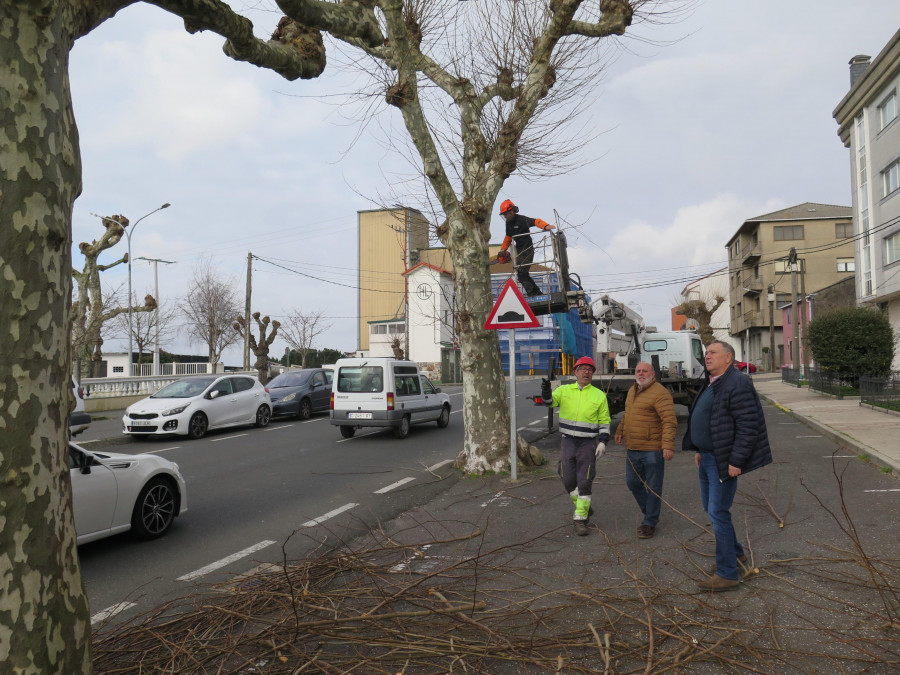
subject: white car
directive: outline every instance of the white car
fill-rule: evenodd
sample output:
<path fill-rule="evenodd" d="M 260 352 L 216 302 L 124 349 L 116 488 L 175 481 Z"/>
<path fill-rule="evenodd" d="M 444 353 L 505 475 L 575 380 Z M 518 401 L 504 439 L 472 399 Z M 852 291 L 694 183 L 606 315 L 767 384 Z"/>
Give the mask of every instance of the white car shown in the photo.
<path fill-rule="evenodd" d="M 267 426 L 271 418 L 272 406 L 268 390 L 255 377 L 248 375 L 204 375 L 184 378 L 164 387 L 151 396 L 128 407 L 122 419 L 124 433 L 136 438 L 157 435 L 177 434 L 186 435 L 193 439 L 200 439 L 211 429 L 250 424 L 260 427 Z"/>
<path fill-rule="evenodd" d="M 187 512 L 186 485 L 177 465 L 157 455 L 145 454 L 130 455 L 88 451 L 76 444 L 69 442 L 70 475 L 73 492 L 75 526 L 78 545 L 130 530 L 139 538 L 152 539 L 162 535 L 170 528 L 176 516 Z"/>

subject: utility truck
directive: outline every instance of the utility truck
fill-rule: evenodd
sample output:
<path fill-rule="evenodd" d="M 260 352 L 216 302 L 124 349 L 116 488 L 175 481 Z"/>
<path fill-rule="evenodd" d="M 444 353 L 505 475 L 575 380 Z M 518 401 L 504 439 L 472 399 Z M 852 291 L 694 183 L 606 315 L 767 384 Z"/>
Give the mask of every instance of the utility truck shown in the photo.
<path fill-rule="evenodd" d="M 623 411 L 627 392 L 634 382 L 633 375 L 635 366 L 642 361 L 650 362 L 654 367 L 658 381 L 671 392 L 676 403 L 688 405 L 703 383 L 704 373 L 704 351 L 700 335 L 691 330 L 671 331 L 657 331 L 655 327 L 645 325 L 642 316 L 631 308 L 605 295 L 590 304 L 596 326 L 596 348 L 595 361 L 598 368 L 593 384 L 606 391 L 611 414 Z"/>

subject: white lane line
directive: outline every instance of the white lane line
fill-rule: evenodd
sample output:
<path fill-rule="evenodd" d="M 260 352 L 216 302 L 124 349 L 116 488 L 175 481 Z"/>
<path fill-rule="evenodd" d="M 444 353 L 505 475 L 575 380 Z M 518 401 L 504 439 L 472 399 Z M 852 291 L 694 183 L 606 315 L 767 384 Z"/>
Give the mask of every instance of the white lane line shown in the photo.
<path fill-rule="evenodd" d="M 801 423 L 795 422 L 780 422 L 779 425 L 798 425 Z"/>
<path fill-rule="evenodd" d="M 390 491 L 407 483 L 416 480 L 412 477 L 407 477 L 387 486 L 375 491 L 373 494 L 382 494 Z"/>
<path fill-rule="evenodd" d="M 239 434 L 227 437 L 220 438 L 210 439 L 209 438 L 210 442 L 217 442 L 226 440 L 230 440 L 249 435 L 246 433 L 243 434 Z"/>
<path fill-rule="evenodd" d="M 359 505 L 355 503 L 350 503 L 345 505 L 327 513 L 320 517 L 306 522 L 300 527 L 312 527 L 353 508 Z"/>
<path fill-rule="evenodd" d="M 267 432 L 271 431 L 284 429 L 288 429 L 294 426 L 294 424 L 288 424 L 284 425 L 276 426 L 271 426 L 265 429 L 263 430 Z"/>
<path fill-rule="evenodd" d="M 869 493 L 891 492 L 900 492 L 900 489 L 873 489 L 871 490 L 864 490 L 864 492 Z"/>
<path fill-rule="evenodd" d="M 126 602 L 121 602 L 97 613 L 91 616 L 91 625 L 94 625 L 110 618 L 111 617 L 136 605 L 136 603 Z"/>
<path fill-rule="evenodd" d="M 451 414 L 456 414 L 464 412 L 460 408 L 459 410 L 451 411 Z"/>
<path fill-rule="evenodd" d="M 858 456 L 854 455 L 828 455 L 824 456 L 821 457 L 825 458 L 855 458 Z"/>
<path fill-rule="evenodd" d="M 448 464 L 452 464 L 455 460 L 449 459 L 438 463 L 426 468 L 426 471 L 432 472 Z"/>
<path fill-rule="evenodd" d="M 210 573 L 266 547 L 276 543 L 275 541 L 265 540 L 252 546 L 190 573 L 177 578 L 178 581 L 190 581 Z"/>
<path fill-rule="evenodd" d="M 823 436 L 821 435 L 799 435 L 794 438 L 823 438 Z"/>
<path fill-rule="evenodd" d="M 155 454 L 177 449 L 180 449 L 181 446 L 171 446 L 173 447 L 164 448 L 157 450 L 152 450 L 146 451 L 141 454 Z"/>

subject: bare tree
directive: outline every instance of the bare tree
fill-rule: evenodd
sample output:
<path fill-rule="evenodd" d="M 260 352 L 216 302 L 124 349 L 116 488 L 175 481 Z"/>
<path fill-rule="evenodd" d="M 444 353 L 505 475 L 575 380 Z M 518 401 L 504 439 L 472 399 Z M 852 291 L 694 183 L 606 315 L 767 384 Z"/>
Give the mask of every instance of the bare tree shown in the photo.
<path fill-rule="evenodd" d="M 182 18 L 188 32 L 211 31 L 226 38 L 224 52 L 232 58 L 268 68 L 289 79 L 318 77 L 326 66 L 322 30 L 378 61 L 390 82 L 384 99 L 401 112 L 426 178 L 446 219 L 437 233 L 453 254 L 460 304 L 457 320 L 463 355 L 465 439 L 461 462 L 467 470 L 505 467 L 505 393 L 496 336 L 480 329 L 490 304 L 487 252 L 490 210 L 506 177 L 540 155 L 543 146 L 535 118 L 552 91 L 559 99 L 568 75 L 556 57 L 573 47 L 623 33 L 639 9 L 657 4 L 648 0 L 457 2 L 453 0 L 278 0 L 286 15 L 269 41 L 254 37 L 251 23 L 220 0 L 152 0 L 154 4 Z M 0 613 L 0 633 L 7 636 L 4 662 L 23 672 L 91 672 L 90 619 L 77 559 L 64 424 L 71 403 L 68 382 L 71 370 L 71 217 L 74 200 L 81 188 L 79 145 L 67 69 L 74 42 L 136 0 L 5 0 L 0 3 L 0 35 L 4 35 L 0 65 L 0 98 L 11 103 L 0 107 L 0 145 L 9 161 L 0 162 L 0 270 L 0 351 L 17 359 L 0 359 L 0 405 L 5 431 L 0 476 L 16 476 L 15 485 L 4 492 L 5 526 L 0 558 L 7 561 L 5 596 L 22 598 Z M 433 91 L 457 117 L 454 140 L 428 124 L 421 92 Z M 582 75 L 601 72 L 596 53 L 577 60 Z M 32 532 L 41 532 L 47 546 L 23 546 Z"/>
<path fill-rule="evenodd" d="M 134 344 L 137 351 L 137 365 L 141 365 L 147 352 L 152 352 L 154 347 L 157 333 L 160 337 L 160 347 L 171 341 L 171 328 L 177 324 L 179 311 L 171 301 L 157 306 L 156 311 L 133 313 L 131 331 Z M 129 330 L 127 311 L 117 316 L 114 323 L 118 334 L 127 335 Z"/>
<path fill-rule="evenodd" d="M 210 367 L 214 370 L 225 349 L 236 342 L 240 336 L 232 328 L 233 318 L 241 313 L 241 305 L 231 279 L 222 280 L 208 259 L 202 259 L 194 269 L 192 282 L 187 294 L 181 303 L 185 318 L 185 324 L 190 341 L 206 345 Z"/>
<path fill-rule="evenodd" d="M 281 324 L 277 320 L 272 322 L 269 316 L 261 317 L 260 312 L 256 312 L 251 315 L 256 322 L 259 332 L 259 340 L 246 325 L 245 317 L 239 315 L 233 325 L 239 336 L 243 339 L 245 335 L 249 333 L 249 342 L 251 350 L 257 358 L 255 365 L 261 383 L 266 384 L 268 380 L 269 366 L 269 348 L 276 337 Z M 273 331 L 267 335 L 270 323 Z"/>
<path fill-rule="evenodd" d="M 318 310 L 308 313 L 304 313 L 299 310 L 293 310 L 284 320 L 282 324 L 281 335 L 291 348 L 301 356 L 301 367 L 306 368 L 307 356 L 314 347 L 317 337 L 329 329 L 332 324 L 325 321 L 323 310 Z"/>
<path fill-rule="evenodd" d="M 725 302 L 726 298 L 720 295 L 714 297 L 689 300 L 683 302 L 675 308 L 675 312 L 697 322 L 697 331 L 706 347 L 716 339 L 713 332 L 715 328 L 712 324 L 712 318 L 717 309 Z"/>
<path fill-rule="evenodd" d="M 73 305 L 72 329 L 74 356 L 79 365 L 82 376 L 100 377 L 104 325 L 119 316 L 128 316 L 129 306 L 118 306 L 117 296 L 104 298 L 99 273 L 128 262 L 128 253 L 110 264 L 102 265 L 98 263 L 99 255 L 118 244 L 130 223 L 124 215 L 114 215 L 100 219 L 105 231 L 101 238 L 90 243 L 82 242 L 78 247 L 84 258 L 84 268 L 80 271 L 73 268 L 72 275 L 77 284 L 77 295 Z M 156 309 L 156 300 L 148 293 L 143 305 L 131 307 L 133 316 Z"/>

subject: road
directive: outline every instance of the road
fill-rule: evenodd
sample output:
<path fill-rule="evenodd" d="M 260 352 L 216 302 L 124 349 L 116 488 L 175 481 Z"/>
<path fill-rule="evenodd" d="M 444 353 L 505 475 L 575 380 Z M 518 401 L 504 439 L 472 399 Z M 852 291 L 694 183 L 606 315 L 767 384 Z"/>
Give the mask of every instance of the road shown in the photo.
<path fill-rule="evenodd" d="M 246 427 L 215 432 L 196 442 L 181 437 L 95 442 L 101 422 L 77 440 L 88 449 L 127 453 L 156 452 L 179 465 L 188 485 L 188 510 L 161 539 L 143 543 L 126 534 L 81 546 L 79 552 L 94 625 L 108 618 L 124 619 L 192 591 L 192 586 L 220 583 L 264 564 L 299 558 L 316 549 L 334 547 L 412 507 L 427 502 L 459 477 L 450 467 L 462 444 L 462 396 L 460 387 L 445 388 L 453 407 L 450 424 L 445 430 L 432 423 L 414 426 L 408 438 L 398 441 L 390 430 L 362 429 L 351 439 L 343 439 L 324 414 L 305 422 L 275 420 L 265 429 Z M 527 385 L 519 387 L 518 426 L 546 424 L 546 411 L 521 398 L 533 393 Z M 115 418 L 105 421 L 108 430 L 118 427 Z"/>

